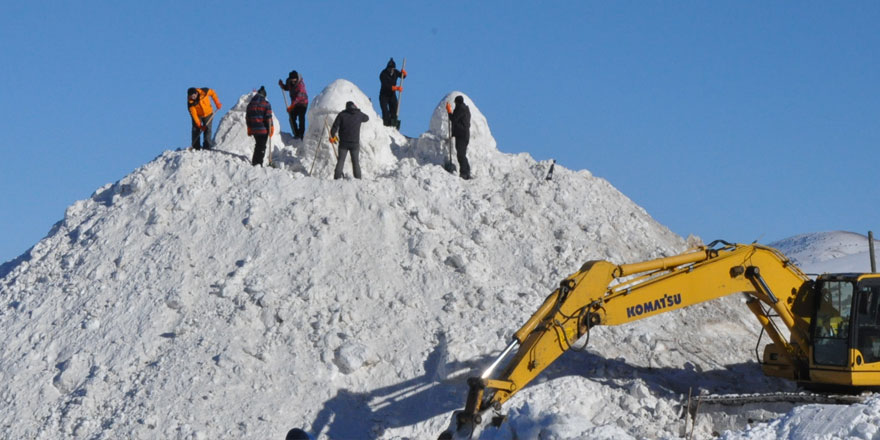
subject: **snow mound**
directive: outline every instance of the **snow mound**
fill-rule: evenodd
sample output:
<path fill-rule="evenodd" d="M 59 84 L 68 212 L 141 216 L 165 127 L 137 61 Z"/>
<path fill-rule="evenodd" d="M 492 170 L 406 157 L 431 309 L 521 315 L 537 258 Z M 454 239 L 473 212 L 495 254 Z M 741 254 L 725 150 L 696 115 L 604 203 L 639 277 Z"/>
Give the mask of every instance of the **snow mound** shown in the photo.
<path fill-rule="evenodd" d="M 489 168 L 506 165 L 507 161 L 497 149 L 496 142 L 490 131 L 488 121 L 473 101 L 465 93 L 455 91 L 448 94 L 438 102 L 433 111 L 429 124 L 429 130 L 415 140 L 411 155 L 423 164 L 430 164 L 443 165 L 450 155 L 452 162 L 458 167 L 455 150 L 450 147 L 450 131 L 449 120 L 446 109 L 446 103 L 450 103 L 454 108 L 454 99 L 458 96 L 462 96 L 471 113 L 471 135 L 467 151 L 467 155 L 472 167 L 472 174 L 476 176 L 489 174 Z"/>
<path fill-rule="evenodd" d="M 351 101 L 370 119 L 361 125 L 361 146 L 359 159 L 363 178 L 373 178 L 396 164 L 397 158 L 393 151 L 401 149 L 407 144 L 407 139 L 394 128 L 384 126 L 381 117 L 375 112 L 369 99 L 355 84 L 343 79 L 337 79 L 311 100 L 307 118 L 307 132 L 302 146 L 296 151 L 310 171 L 314 166 L 314 177 L 332 178 L 336 161 L 335 148 L 327 141 L 330 129 L 338 113 L 345 109 L 346 102 Z M 350 165 L 346 164 L 346 173 L 351 175 Z"/>

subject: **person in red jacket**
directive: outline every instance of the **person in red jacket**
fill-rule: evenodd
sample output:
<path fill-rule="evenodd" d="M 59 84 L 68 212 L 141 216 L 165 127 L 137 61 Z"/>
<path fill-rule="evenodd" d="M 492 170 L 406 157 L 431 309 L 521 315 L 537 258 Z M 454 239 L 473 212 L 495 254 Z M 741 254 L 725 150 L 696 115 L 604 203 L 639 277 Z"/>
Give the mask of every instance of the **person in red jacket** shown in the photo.
<path fill-rule="evenodd" d="M 305 118 L 309 101 L 304 82 L 301 76 L 295 70 L 290 72 L 286 83 L 279 79 L 279 85 L 283 90 L 288 91 L 291 99 L 291 103 L 287 110 L 288 112 L 291 126 L 295 139 L 303 139 L 305 128 Z"/>
<path fill-rule="evenodd" d="M 192 121 L 192 141 L 191 148 L 198 150 L 202 148 L 207 149 L 213 148 L 212 133 L 212 120 L 214 115 L 214 111 L 210 102 L 212 99 L 218 111 L 222 106 L 214 90 L 206 87 L 200 88 L 190 87 L 187 92 L 188 102 L 188 108 Z M 203 132 L 203 142 L 200 146 L 199 139 Z"/>
<path fill-rule="evenodd" d="M 255 140 L 255 147 L 251 165 L 257 166 L 262 164 L 266 150 L 267 141 L 274 133 L 274 128 L 272 111 L 270 103 L 266 99 L 266 89 L 262 86 L 253 97 L 247 106 L 246 111 L 246 120 L 248 136 L 253 136 Z"/>

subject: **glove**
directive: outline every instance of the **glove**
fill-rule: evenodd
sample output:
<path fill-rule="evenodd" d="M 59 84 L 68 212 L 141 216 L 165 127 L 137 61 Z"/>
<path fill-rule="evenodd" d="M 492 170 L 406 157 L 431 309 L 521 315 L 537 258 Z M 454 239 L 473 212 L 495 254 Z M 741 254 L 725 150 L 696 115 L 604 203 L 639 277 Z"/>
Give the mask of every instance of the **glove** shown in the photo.
<path fill-rule="evenodd" d="M 222 104 L 220 103 L 218 103 L 216 109 L 219 110 L 222 108 Z"/>
<path fill-rule="evenodd" d="M 449 104 L 447 101 L 446 106 L 446 110 L 448 114 L 452 114 L 453 112 L 451 108 L 450 102 Z"/>
<path fill-rule="evenodd" d="M 402 92 L 403 89 L 402 86 L 392 86 L 392 90 L 394 91 L 398 91 Z"/>
<path fill-rule="evenodd" d="M 248 136 L 252 136 L 253 135 L 252 131 L 250 127 L 248 127 L 247 130 L 247 134 Z"/>
<path fill-rule="evenodd" d="M 406 78 L 407 75 L 407 71 L 404 69 L 402 69 L 401 72 L 402 77 L 405 78 Z"/>
<path fill-rule="evenodd" d="M 271 138 L 274 134 L 274 126 L 275 125 L 271 126 L 269 131 L 269 135 Z"/>
<path fill-rule="evenodd" d="M 292 112 L 295 106 L 295 104 L 292 104 L 287 107 L 287 112 L 290 113 Z"/>
<path fill-rule="evenodd" d="M 282 88 L 284 87 L 284 84 L 282 80 L 280 78 L 278 81 L 279 86 Z"/>
<path fill-rule="evenodd" d="M 338 138 L 337 136 L 333 136 L 331 135 L 329 139 L 329 140 L 332 144 L 336 144 L 338 142 Z"/>

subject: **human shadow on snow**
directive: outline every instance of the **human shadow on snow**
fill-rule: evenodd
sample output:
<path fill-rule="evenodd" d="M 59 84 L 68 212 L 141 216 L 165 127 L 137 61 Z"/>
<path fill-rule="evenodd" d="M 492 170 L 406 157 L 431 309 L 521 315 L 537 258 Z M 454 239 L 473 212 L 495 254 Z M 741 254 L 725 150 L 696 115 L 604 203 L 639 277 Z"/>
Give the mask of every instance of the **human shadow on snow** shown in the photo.
<path fill-rule="evenodd" d="M 311 431 L 316 436 L 322 433 L 321 438 L 337 439 L 350 438 L 381 438 L 386 429 L 412 425 L 463 407 L 467 391 L 466 378 L 474 374 L 477 368 L 485 367 L 491 359 L 489 355 L 466 361 L 442 362 L 445 355 L 445 339 L 424 361 L 424 374 L 390 386 L 381 387 L 368 392 L 354 392 L 341 388 L 332 399 L 326 401 L 312 423 Z"/>

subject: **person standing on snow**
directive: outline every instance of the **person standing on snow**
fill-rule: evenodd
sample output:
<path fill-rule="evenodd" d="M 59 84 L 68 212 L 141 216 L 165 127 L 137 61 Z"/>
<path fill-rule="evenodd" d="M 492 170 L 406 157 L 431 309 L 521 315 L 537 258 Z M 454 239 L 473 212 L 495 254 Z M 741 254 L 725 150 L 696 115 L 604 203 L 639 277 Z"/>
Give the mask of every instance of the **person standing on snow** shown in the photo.
<path fill-rule="evenodd" d="M 361 123 L 368 121 L 368 116 L 359 110 L 353 102 L 347 101 L 345 110 L 338 114 L 331 128 L 330 137 L 330 142 L 334 144 L 338 141 L 339 145 L 338 158 L 334 173 L 334 179 L 342 179 L 344 163 L 347 153 L 351 152 L 351 159 L 354 177 L 357 179 L 361 179 L 361 172 L 359 164 L 360 132 Z"/>
<path fill-rule="evenodd" d="M 455 146 L 458 163 L 459 163 L 460 177 L 466 180 L 471 179 L 469 162 L 466 156 L 469 142 L 469 137 L 470 121 L 471 117 L 469 108 L 464 102 L 464 98 L 460 95 L 455 98 L 455 110 L 453 111 L 449 103 L 446 103 L 446 109 L 452 125 L 452 135 L 455 139 Z"/>
<path fill-rule="evenodd" d="M 305 118 L 309 101 L 304 82 L 296 70 L 290 72 L 286 82 L 279 79 L 279 86 L 284 90 L 289 92 L 291 103 L 287 110 L 289 117 L 290 123 L 295 139 L 303 139 L 305 128 Z"/>
<path fill-rule="evenodd" d="M 262 86 L 253 97 L 247 106 L 246 111 L 246 120 L 248 136 L 253 136 L 255 140 L 255 147 L 251 165 L 257 166 L 262 164 L 266 150 L 267 141 L 274 133 L 274 129 L 272 111 L 270 103 L 266 99 L 266 89 Z"/>
<path fill-rule="evenodd" d="M 210 100 L 212 100 L 218 111 L 222 106 L 214 90 L 206 87 L 202 88 L 198 88 L 190 87 L 187 92 L 188 102 L 188 109 L 192 119 L 192 141 L 191 148 L 198 150 L 203 149 L 213 149 L 212 132 L 212 121 L 214 113 Z M 204 133 L 204 137 L 203 144 L 199 144 L 200 133 Z"/>
<path fill-rule="evenodd" d="M 397 113 L 398 101 L 395 91 L 402 91 L 402 87 L 396 85 L 398 78 L 406 77 L 406 70 L 401 71 L 396 69 L 396 65 L 392 57 L 388 62 L 385 69 L 381 71 L 379 77 L 381 85 L 379 94 L 380 106 L 384 126 L 395 126 L 395 120 Z"/>

